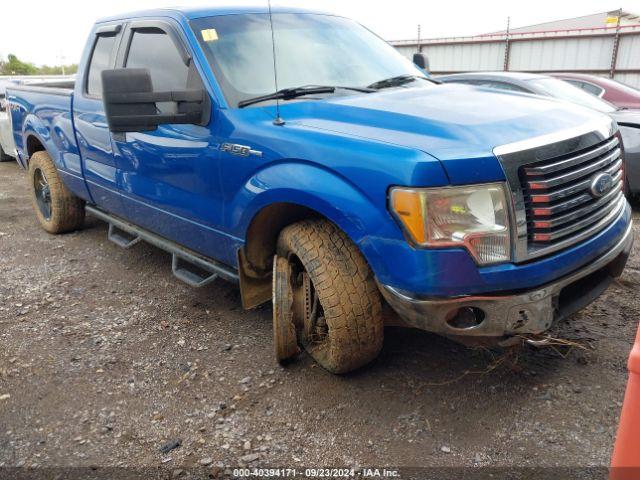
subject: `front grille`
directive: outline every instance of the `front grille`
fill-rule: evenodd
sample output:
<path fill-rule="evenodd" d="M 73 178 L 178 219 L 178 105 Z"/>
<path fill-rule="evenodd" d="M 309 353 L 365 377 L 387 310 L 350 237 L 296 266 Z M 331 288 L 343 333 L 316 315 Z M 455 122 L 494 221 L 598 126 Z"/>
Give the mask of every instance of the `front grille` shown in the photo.
<path fill-rule="evenodd" d="M 610 222 L 621 204 L 623 178 L 621 150 L 617 136 L 613 136 L 604 141 L 586 149 L 520 167 L 519 172 L 526 212 L 528 243 L 529 249 L 534 249 L 556 247 L 560 248 L 561 244 L 570 244 L 573 237 L 582 238 L 603 228 Z M 601 181 L 598 185 L 593 185 L 598 175 Z M 609 185 L 609 178 L 602 174 L 609 174 L 612 180 Z"/>

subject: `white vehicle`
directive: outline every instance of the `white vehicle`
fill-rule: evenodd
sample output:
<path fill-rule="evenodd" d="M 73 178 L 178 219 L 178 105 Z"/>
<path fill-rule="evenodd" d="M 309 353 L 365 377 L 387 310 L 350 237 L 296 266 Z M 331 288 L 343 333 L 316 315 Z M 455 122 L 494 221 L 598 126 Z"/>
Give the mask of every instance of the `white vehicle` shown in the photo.
<path fill-rule="evenodd" d="M 14 160 L 16 156 L 16 149 L 12 134 L 12 130 L 6 106 L 5 90 L 7 84 L 3 83 L 0 83 L 0 162 Z"/>

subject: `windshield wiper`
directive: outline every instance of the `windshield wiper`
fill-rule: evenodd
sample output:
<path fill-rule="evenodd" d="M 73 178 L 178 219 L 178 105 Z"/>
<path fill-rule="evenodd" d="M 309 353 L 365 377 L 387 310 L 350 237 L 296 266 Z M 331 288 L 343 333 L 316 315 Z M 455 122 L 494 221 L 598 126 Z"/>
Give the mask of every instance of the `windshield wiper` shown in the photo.
<path fill-rule="evenodd" d="M 368 87 L 327 86 L 320 86 L 310 85 L 301 87 L 282 89 L 274 93 L 243 100 L 238 103 L 238 107 L 241 108 L 260 102 L 279 99 L 288 100 L 307 95 L 327 93 L 333 93 L 338 89 L 355 91 L 365 93 L 370 93 L 376 90 Z"/>
<path fill-rule="evenodd" d="M 373 83 L 367 86 L 367 88 L 373 89 L 377 90 L 385 88 L 389 88 L 403 85 L 415 81 L 419 79 L 427 81 L 434 83 L 440 83 L 436 81 L 420 75 L 405 74 L 384 79 Z"/>

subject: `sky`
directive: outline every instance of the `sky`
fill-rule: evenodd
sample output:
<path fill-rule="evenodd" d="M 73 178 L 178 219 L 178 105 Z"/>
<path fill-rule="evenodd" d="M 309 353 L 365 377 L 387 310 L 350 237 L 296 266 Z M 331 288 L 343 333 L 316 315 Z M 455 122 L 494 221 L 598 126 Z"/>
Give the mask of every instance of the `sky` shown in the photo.
<path fill-rule="evenodd" d="M 418 23 L 422 30 L 421 38 L 473 35 L 506 29 L 507 17 L 511 16 L 511 26 L 517 27 L 622 8 L 640 14 L 640 2 L 636 0 L 553 0 L 522 1 L 514 0 L 485 0 L 481 1 L 443 0 L 438 1 L 418 0 L 272 0 L 272 5 L 302 7 L 334 13 L 355 19 L 388 40 L 416 38 Z M 10 53 L 16 54 L 20 59 L 40 65 L 44 64 L 77 63 L 92 25 L 96 19 L 123 12 L 178 5 L 200 6 L 205 5 L 258 5 L 265 0 L 241 1 L 199 0 L 103 0 L 99 2 L 66 0 L 36 0 L 22 1 L 10 0 L 4 4 L 0 33 L 0 56 L 5 57 Z"/>

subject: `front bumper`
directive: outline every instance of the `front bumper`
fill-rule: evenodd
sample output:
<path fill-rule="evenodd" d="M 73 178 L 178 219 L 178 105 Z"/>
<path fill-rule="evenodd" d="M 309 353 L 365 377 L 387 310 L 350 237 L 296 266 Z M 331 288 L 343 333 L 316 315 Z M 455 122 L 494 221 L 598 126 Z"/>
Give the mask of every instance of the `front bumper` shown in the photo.
<path fill-rule="evenodd" d="M 509 294 L 474 296 L 466 296 L 451 298 L 427 298 L 413 297 L 390 286 L 380 284 L 380 289 L 385 299 L 404 321 L 410 326 L 425 330 L 442 334 L 460 336 L 485 336 L 498 337 L 529 333 L 540 333 L 548 329 L 554 321 L 567 317 L 595 300 L 609 285 L 614 278 L 620 276 L 628 258 L 633 242 L 633 232 L 631 222 L 620 240 L 607 252 L 578 270 L 548 284 L 531 290 Z M 482 320 L 471 326 L 464 328 L 454 327 L 449 323 L 458 311 L 469 306 Z"/>

